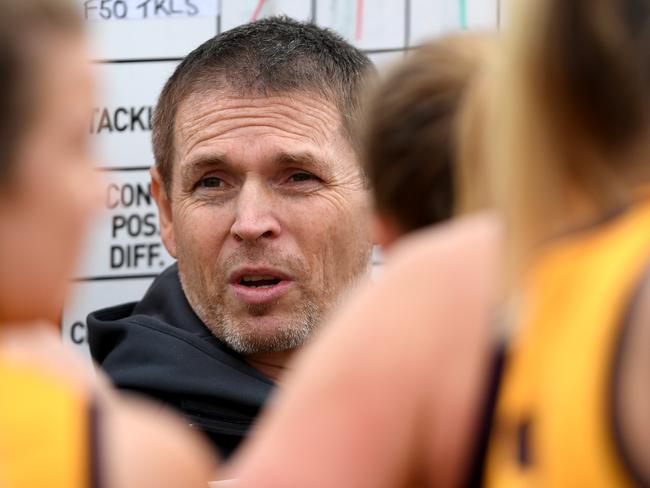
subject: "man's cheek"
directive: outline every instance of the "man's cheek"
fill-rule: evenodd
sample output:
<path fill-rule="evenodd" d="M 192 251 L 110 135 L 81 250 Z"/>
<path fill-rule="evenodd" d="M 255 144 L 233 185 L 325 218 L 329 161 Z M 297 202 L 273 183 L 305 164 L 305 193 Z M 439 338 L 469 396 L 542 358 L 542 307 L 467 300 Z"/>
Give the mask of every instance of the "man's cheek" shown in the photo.
<path fill-rule="evenodd" d="M 354 220 L 347 214 L 339 214 L 334 217 L 336 218 L 321 220 L 322 224 L 318 230 L 321 237 L 321 242 L 327 242 L 327 241 L 340 248 L 345 248 L 350 244 L 353 239 L 353 236 L 359 232 L 358 226 L 362 223 Z"/>

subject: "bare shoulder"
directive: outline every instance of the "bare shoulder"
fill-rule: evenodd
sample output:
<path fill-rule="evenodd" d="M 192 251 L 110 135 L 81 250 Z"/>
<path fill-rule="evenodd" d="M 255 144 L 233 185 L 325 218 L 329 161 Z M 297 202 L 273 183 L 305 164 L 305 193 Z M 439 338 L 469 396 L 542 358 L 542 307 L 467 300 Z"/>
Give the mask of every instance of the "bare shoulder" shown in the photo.
<path fill-rule="evenodd" d="M 500 226 L 497 218 L 489 214 L 482 214 L 453 222 L 415 235 L 405 240 L 394 249 L 378 281 L 366 291 L 366 305 L 357 305 L 367 313 L 397 314 L 410 324 L 412 333 L 420 332 L 435 335 L 452 333 L 465 334 L 464 325 L 474 326 L 485 321 L 480 318 L 496 301 L 499 290 L 500 248 Z M 446 321 L 456 327 L 440 327 Z M 375 307 L 369 306 L 368 302 L 376 303 Z"/>
<path fill-rule="evenodd" d="M 414 268 L 429 272 L 434 265 L 436 273 L 452 271 L 459 268 L 472 272 L 468 264 L 485 263 L 495 263 L 501 238 L 501 227 L 499 219 L 491 213 L 483 213 L 452 221 L 447 224 L 434 227 L 414 234 L 406 238 L 396 246 L 391 254 L 389 268 L 398 272 L 410 272 Z M 460 255 L 464 259 L 456 259 Z"/>

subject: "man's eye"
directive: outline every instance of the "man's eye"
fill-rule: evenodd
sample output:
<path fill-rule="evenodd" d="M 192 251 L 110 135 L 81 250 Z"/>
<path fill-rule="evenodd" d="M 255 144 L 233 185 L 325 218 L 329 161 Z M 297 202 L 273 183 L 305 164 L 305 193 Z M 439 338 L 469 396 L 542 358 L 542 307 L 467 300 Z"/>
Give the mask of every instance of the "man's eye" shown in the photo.
<path fill-rule="evenodd" d="M 313 175 L 308 173 L 302 172 L 298 172 L 300 173 L 295 173 L 290 176 L 290 181 L 295 182 L 302 182 L 307 181 L 314 180 L 317 178 Z"/>
<path fill-rule="evenodd" d="M 224 181 L 222 179 L 215 176 L 209 176 L 211 177 L 206 177 L 200 180 L 198 185 L 199 187 L 208 188 L 219 188 L 223 186 L 224 185 Z"/>

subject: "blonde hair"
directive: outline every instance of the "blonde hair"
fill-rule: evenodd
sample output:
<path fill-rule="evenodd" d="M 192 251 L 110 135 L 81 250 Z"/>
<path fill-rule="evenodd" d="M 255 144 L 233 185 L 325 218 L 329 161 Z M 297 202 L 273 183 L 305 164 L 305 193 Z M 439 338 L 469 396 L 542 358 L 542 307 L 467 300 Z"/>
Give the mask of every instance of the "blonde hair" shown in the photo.
<path fill-rule="evenodd" d="M 626 203 L 635 185 L 650 178 L 650 165 L 643 160 L 650 155 L 645 139 L 648 132 L 650 89 L 650 0 L 516 0 L 510 4 L 512 14 L 492 83 L 491 158 L 490 166 L 492 187 L 506 216 L 511 248 L 508 252 L 513 277 L 520 276 L 538 245 L 554 235 L 580 223 L 596 218 Z"/>
<path fill-rule="evenodd" d="M 481 69 L 476 72 L 471 83 L 467 88 L 456 122 L 456 138 L 457 152 L 455 190 L 457 196 L 455 208 L 455 214 L 460 215 L 467 214 L 493 207 L 495 203 L 488 180 L 489 171 L 488 167 L 489 159 L 486 154 L 489 134 L 487 127 L 489 123 L 490 103 L 489 80 L 497 45 L 494 39 L 489 44 L 484 46 L 485 50 Z"/>

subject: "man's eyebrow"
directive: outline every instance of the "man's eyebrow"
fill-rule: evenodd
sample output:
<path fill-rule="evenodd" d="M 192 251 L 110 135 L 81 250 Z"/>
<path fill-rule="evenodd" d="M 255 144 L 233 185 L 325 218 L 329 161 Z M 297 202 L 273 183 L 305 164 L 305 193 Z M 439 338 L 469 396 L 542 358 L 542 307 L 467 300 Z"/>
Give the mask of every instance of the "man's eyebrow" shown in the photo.
<path fill-rule="evenodd" d="M 220 167 L 227 167 L 232 166 L 228 159 L 228 158 L 223 155 L 207 155 L 194 158 L 187 162 L 182 164 L 181 169 L 181 181 L 187 181 L 193 179 L 198 174 L 207 169 L 214 169 Z"/>
<path fill-rule="evenodd" d="M 286 152 L 282 152 L 274 156 L 271 161 L 275 166 L 286 167 L 295 166 L 300 169 L 313 172 L 318 176 L 325 177 L 330 176 L 332 172 L 332 165 L 324 160 L 307 151 L 294 153 Z M 180 171 L 181 181 L 186 183 L 194 180 L 199 175 L 207 170 L 211 170 L 220 168 L 227 169 L 234 169 L 235 166 L 226 155 L 214 154 L 216 155 L 199 155 L 182 164 Z"/>
<path fill-rule="evenodd" d="M 332 164 L 318 157 L 310 152 L 291 153 L 283 152 L 273 158 L 273 163 L 280 166 L 296 166 L 302 169 L 313 171 L 323 176 L 329 175 L 332 170 Z"/>

